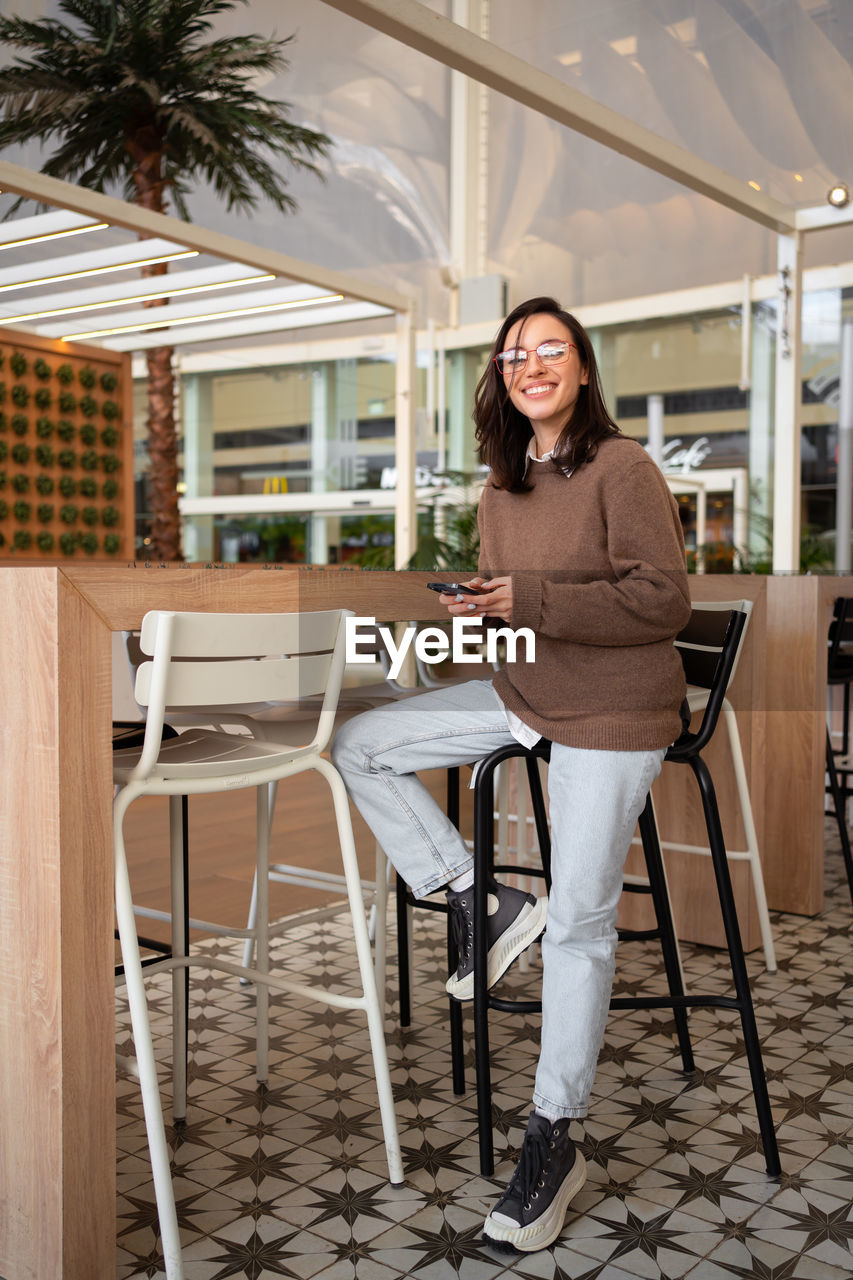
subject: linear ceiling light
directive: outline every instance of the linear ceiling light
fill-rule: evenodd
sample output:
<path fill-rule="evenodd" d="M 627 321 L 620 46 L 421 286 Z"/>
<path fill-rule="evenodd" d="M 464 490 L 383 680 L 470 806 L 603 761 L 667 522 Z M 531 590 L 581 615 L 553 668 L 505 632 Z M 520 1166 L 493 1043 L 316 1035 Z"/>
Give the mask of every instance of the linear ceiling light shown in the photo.
<path fill-rule="evenodd" d="M 159 254 L 150 258 L 143 258 L 127 263 L 122 263 L 101 267 L 90 268 L 81 271 L 65 273 L 50 277 L 44 277 L 28 281 L 0 285 L 0 292 L 58 283 L 67 280 L 98 275 L 175 260 L 198 256 L 198 250 L 179 250 L 172 252 Z"/>
<path fill-rule="evenodd" d="M 329 294 L 312 298 L 287 302 L 283 302 L 236 310 L 219 312 L 170 320 L 166 316 L 153 321 L 94 331 L 64 335 L 61 341 L 87 340 L 115 335 L 181 325 L 206 323 L 217 320 L 234 318 L 315 305 L 343 300 L 343 294 Z"/>
<path fill-rule="evenodd" d="M 145 303 L 152 300 L 197 294 L 203 292 L 270 281 L 276 278 L 273 274 L 265 274 L 251 277 L 202 285 L 180 287 L 159 292 L 130 295 L 87 304 L 81 304 L 27 313 L 15 316 L 0 316 L 3 324 L 23 323 L 27 321 L 71 314 L 76 314 L 126 304 Z"/>
<path fill-rule="evenodd" d="M 7 242 L 0 245 L 0 251 L 23 246 L 77 235 L 108 228 L 110 223 L 102 222 L 64 230 L 44 233 Z"/>

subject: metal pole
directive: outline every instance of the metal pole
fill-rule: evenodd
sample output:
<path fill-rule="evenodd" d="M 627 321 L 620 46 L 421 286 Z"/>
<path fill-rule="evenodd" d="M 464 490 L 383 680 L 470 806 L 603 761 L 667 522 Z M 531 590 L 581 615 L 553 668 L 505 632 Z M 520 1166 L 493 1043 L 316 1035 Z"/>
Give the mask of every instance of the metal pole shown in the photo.
<path fill-rule="evenodd" d="M 648 436 L 647 451 L 658 466 L 662 468 L 663 464 L 664 430 L 664 403 L 662 394 L 652 394 L 647 397 Z"/>
<path fill-rule="evenodd" d="M 836 550 L 835 567 L 838 572 L 851 573 L 851 526 L 853 522 L 853 316 L 845 316 L 842 321 L 840 363 L 840 396 L 838 430 L 837 486 L 836 495 Z"/>
<path fill-rule="evenodd" d="M 414 478 L 416 457 L 415 422 L 415 336 L 411 313 L 397 313 L 396 410 L 395 458 L 397 478 L 395 519 L 395 568 L 403 569 L 417 549 L 417 521 Z"/>
<path fill-rule="evenodd" d="M 801 321 L 802 287 L 802 233 L 778 237 L 778 279 L 779 291 L 777 309 L 773 519 L 773 572 L 798 572 L 800 560 L 801 444 L 800 433 L 801 411 Z"/>

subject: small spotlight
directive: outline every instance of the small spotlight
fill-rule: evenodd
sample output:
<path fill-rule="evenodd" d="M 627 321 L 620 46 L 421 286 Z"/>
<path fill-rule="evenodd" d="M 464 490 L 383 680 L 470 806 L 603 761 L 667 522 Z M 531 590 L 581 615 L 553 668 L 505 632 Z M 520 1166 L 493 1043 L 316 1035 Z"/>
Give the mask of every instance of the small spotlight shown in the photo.
<path fill-rule="evenodd" d="M 842 183 L 837 183 L 831 187 L 827 194 L 827 202 L 832 206 L 836 208 L 844 208 L 850 201 L 850 191 L 846 184 Z"/>

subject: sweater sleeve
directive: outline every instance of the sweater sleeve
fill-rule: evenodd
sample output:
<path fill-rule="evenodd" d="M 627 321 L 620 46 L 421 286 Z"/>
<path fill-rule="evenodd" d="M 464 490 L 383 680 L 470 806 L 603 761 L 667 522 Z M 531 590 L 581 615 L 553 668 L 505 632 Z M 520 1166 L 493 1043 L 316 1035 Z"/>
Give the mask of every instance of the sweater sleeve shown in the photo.
<path fill-rule="evenodd" d="M 618 482 L 604 490 L 604 516 L 611 578 L 598 577 L 590 581 L 553 581 L 535 574 L 513 574 L 513 627 L 528 626 L 541 635 L 577 643 L 612 647 L 656 642 L 676 634 L 690 618 L 690 603 L 682 533 L 676 507 L 662 474 L 650 459 L 635 462 Z"/>

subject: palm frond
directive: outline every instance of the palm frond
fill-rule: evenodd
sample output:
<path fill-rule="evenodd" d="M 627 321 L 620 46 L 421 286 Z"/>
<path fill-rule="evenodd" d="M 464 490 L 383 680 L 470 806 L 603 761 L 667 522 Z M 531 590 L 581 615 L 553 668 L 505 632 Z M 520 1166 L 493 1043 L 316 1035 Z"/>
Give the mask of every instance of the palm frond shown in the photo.
<path fill-rule="evenodd" d="M 0 148 L 37 137 L 60 142 L 43 166 L 45 172 L 101 190 L 120 185 L 128 198 L 139 199 L 137 174 L 143 155 L 163 156 L 163 179 L 182 218 L 188 216 L 186 199 L 194 183 L 205 180 L 231 209 L 249 210 L 263 196 L 286 212 L 295 206 L 282 173 L 283 166 L 320 173 L 316 163 L 328 153 L 330 138 L 292 120 L 292 104 L 266 98 L 251 87 L 253 76 L 283 73 L 289 64 L 285 52 L 293 38 L 269 39 L 253 35 L 211 40 L 212 20 L 246 0 L 113 0 L 60 0 L 61 19 L 0 18 L 0 40 L 18 52 L 0 80 Z"/>

